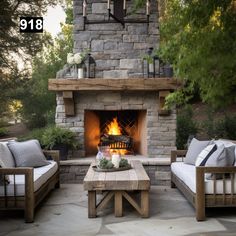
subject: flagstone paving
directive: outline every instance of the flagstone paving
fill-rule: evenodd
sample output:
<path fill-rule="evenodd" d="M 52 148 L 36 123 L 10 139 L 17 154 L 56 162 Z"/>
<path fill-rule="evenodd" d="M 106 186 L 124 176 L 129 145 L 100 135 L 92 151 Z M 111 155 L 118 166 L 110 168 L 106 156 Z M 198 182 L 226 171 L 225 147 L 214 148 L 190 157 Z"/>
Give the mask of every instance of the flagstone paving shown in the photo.
<path fill-rule="evenodd" d="M 45 235 L 70 236 L 116 235 L 129 236 L 184 236 L 201 236 L 231 236 L 236 235 L 236 218 L 235 209 L 216 209 L 207 211 L 207 220 L 203 222 L 198 222 L 195 220 L 194 209 L 178 191 L 177 189 L 171 189 L 167 187 L 162 187 L 152 186 L 150 197 L 150 218 L 146 219 L 142 219 L 125 201 L 124 206 L 124 217 L 116 218 L 113 213 L 113 203 L 109 204 L 108 208 L 104 211 L 95 219 L 87 219 L 87 196 L 83 189 L 83 185 L 73 184 L 63 184 L 60 189 L 54 190 L 37 210 L 34 223 L 30 224 L 24 223 L 23 212 L 0 213 L 0 236 L 30 236 Z"/>

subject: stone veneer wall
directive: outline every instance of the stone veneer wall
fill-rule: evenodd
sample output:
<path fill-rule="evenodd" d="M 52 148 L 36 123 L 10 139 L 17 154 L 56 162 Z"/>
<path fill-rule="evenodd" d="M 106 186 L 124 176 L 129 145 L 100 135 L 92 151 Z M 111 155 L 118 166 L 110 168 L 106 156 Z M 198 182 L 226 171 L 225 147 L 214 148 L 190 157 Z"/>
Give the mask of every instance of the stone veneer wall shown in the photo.
<path fill-rule="evenodd" d="M 96 78 L 117 78 L 138 77 L 142 76 L 142 57 L 147 51 L 149 47 L 158 47 L 159 38 L 157 0 L 150 0 L 151 4 L 150 21 L 149 26 L 145 23 L 126 23 L 125 28 L 119 23 L 93 24 L 87 24 L 85 31 L 83 28 L 82 6 L 83 0 L 74 0 L 74 52 L 80 52 L 86 48 L 89 48 L 93 57 L 95 58 L 97 66 L 96 73 Z M 107 0 L 87 0 L 87 20 L 103 20 L 108 19 L 107 10 Z M 146 20 L 146 8 L 145 6 L 134 15 L 128 16 L 127 19 L 142 19 Z M 127 2 L 127 13 L 130 13 L 134 4 L 132 0 Z"/>
<path fill-rule="evenodd" d="M 169 116 L 158 116 L 158 92 L 108 92 L 110 91 L 102 92 L 89 92 L 80 92 L 75 94 L 76 113 L 75 117 L 65 117 L 63 98 L 59 92 L 57 96 L 56 125 L 68 128 L 77 133 L 79 144 L 79 149 L 74 154 L 75 157 L 81 157 L 85 156 L 84 145 L 84 110 L 147 110 L 147 147 L 148 157 L 163 157 L 170 158 L 170 152 L 175 149 L 176 133 L 176 112 L 174 109 Z"/>

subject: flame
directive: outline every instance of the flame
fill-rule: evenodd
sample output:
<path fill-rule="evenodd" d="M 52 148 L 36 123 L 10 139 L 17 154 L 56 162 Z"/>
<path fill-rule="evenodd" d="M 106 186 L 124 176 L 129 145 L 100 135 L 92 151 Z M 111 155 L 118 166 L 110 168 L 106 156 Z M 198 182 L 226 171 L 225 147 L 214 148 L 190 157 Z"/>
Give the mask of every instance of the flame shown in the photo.
<path fill-rule="evenodd" d="M 119 125 L 118 121 L 117 120 L 117 116 L 116 118 L 112 118 L 114 119 L 110 122 L 111 123 L 107 125 L 106 130 L 107 134 L 112 135 L 122 135 L 122 129 Z M 110 149 L 110 151 L 111 155 L 115 153 L 118 154 L 123 155 L 127 154 L 127 150 L 125 149 Z"/>
<path fill-rule="evenodd" d="M 107 126 L 106 130 L 109 135 L 120 135 L 123 133 L 121 132 L 122 130 L 118 123 L 117 118 L 118 117 L 112 119 L 114 120 L 109 124 Z"/>

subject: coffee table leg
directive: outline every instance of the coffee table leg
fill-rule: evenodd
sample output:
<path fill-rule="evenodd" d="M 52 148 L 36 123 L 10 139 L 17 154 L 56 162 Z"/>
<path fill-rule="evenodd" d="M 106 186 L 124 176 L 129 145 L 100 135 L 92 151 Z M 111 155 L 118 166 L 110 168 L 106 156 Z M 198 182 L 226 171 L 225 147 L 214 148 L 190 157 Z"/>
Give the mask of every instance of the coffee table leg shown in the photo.
<path fill-rule="evenodd" d="M 148 218 L 149 216 L 149 191 L 145 190 L 144 190 L 142 191 L 141 192 L 141 203 L 142 217 L 144 218 Z"/>
<path fill-rule="evenodd" d="M 122 217 L 123 213 L 123 209 L 122 196 L 122 192 L 120 191 L 115 191 L 115 216 L 118 217 Z"/>
<path fill-rule="evenodd" d="M 95 218 L 96 216 L 96 191 L 88 191 L 88 217 L 91 218 Z"/>

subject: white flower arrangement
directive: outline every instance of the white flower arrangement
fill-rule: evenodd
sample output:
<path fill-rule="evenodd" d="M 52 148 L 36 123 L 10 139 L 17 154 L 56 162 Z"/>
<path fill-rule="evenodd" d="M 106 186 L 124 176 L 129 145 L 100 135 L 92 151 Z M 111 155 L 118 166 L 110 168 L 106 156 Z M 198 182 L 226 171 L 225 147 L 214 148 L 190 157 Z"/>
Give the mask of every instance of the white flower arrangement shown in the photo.
<path fill-rule="evenodd" d="M 74 59 L 74 55 L 72 53 L 68 53 L 67 58 L 67 63 L 70 64 L 75 64 Z"/>
<path fill-rule="evenodd" d="M 78 53 L 72 54 L 74 53 L 68 53 L 67 58 L 67 63 L 71 65 L 76 64 L 81 64 L 85 58 L 88 52 L 87 53 L 87 49 L 85 52 Z"/>

